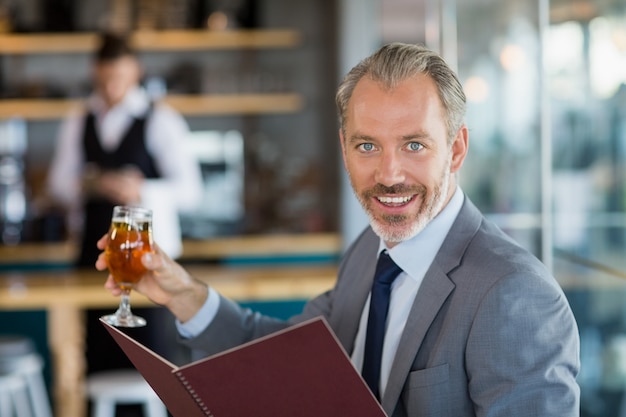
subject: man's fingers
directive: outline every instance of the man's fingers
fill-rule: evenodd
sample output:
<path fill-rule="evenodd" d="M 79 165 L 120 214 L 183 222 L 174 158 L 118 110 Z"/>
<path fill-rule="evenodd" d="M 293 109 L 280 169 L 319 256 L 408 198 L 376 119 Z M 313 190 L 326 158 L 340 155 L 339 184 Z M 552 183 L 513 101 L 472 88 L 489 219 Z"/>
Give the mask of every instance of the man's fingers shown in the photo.
<path fill-rule="evenodd" d="M 104 287 L 108 290 L 114 295 L 117 296 L 121 294 L 122 292 L 118 285 L 115 282 L 112 276 L 113 275 L 109 275 L 105 283 Z"/>

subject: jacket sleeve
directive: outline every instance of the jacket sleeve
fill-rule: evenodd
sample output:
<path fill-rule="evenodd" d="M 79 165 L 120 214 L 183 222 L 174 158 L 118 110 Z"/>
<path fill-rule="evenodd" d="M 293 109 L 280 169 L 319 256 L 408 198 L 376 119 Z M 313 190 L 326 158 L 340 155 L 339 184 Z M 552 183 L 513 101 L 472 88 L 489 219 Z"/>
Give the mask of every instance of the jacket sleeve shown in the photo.
<path fill-rule="evenodd" d="M 218 353 L 279 330 L 288 327 L 289 322 L 262 315 L 247 308 L 243 308 L 233 301 L 220 295 L 220 301 L 219 308 L 215 317 L 203 332 L 195 337 L 187 339 L 179 336 L 179 341 L 191 349 L 192 353 L 192 359 L 195 360 Z"/>
<path fill-rule="evenodd" d="M 578 331 L 574 317 L 562 291 L 554 285 L 538 276 L 514 273 L 497 281 L 482 299 L 473 322 L 467 344 L 466 357 L 469 393 L 475 405 L 476 416 L 499 417 L 528 415 L 561 417 L 578 416 L 580 391 L 575 379 L 580 368 Z"/>

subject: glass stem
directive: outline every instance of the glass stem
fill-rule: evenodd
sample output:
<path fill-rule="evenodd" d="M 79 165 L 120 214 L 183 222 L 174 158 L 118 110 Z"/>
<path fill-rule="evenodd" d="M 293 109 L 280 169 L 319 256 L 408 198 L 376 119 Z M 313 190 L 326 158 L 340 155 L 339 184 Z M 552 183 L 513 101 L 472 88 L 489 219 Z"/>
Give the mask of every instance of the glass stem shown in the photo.
<path fill-rule="evenodd" d="M 116 315 L 123 318 L 127 318 L 133 316 L 130 307 L 130 289 L 124 289 L 121 295 L 119 307 L 116 313 Z"/>

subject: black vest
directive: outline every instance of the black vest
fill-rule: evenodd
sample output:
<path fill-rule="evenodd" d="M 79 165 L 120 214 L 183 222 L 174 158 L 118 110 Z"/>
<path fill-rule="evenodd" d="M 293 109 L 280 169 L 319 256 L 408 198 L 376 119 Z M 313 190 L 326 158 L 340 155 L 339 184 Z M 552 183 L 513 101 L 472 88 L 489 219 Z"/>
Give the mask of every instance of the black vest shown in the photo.
<path fill-rule="evenodd" d="M 160 176 L 153 159 L 147 150 L 145 141 L 146 123 L 152 112 L 152 105 L 145 115 L 134 120 L 117 148 L 109 152 L 102 148 L 95 126 L 95 115 L 87 114 L 83 136 L 83 154 L 85 163 L 96 165 L 100 170 L 117 169 L 127 166 L 132 166 L 140 170 L 146 178 L 159 178 Z M 100 252 L 96 247 L 96 243 L 109 229 L 114 203 L 104 199 L 90 197 L 85 201 L 84 210 L 84 224 L 79 258 L 77 262 L 78 266 L 93 266 Z"/>

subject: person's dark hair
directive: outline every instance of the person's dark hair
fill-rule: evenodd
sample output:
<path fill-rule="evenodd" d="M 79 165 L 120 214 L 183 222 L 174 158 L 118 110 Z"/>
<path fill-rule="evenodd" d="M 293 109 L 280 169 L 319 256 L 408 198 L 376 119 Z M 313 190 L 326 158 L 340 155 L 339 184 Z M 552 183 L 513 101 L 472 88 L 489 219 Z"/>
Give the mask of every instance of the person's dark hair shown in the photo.
<path fill-rule="evenodd" d="M 127 37 L 118 34 L 107 32 L 108 33 L 103 33 L 99 36 L 98 45 L 94 57 L 97 62 L 106 62 L 115 60 L 127 56 L 135 56 L 135 51 L 131 45 Z"/>
<path fill-rule="evenodd" d="M 466 99 L 462 87 L 455 73 L 439 55 L 423 46 L 400 43 L 391 43 L 380 48 L 377 52 L 358 63 L 345 77 L 338 89 L 336 96 L 336 103 L 339 115 L 340 126 L 345 135 L 345 120 L 347 116 L 347 108 L 355 87 L 359 80 L 366 76 L 391 90 L 402 81 L 419 74 L 425 74 L 429 76 L 435 81 L 445 113 L 448 139 L 452 140 L 464 121 Z"/>

